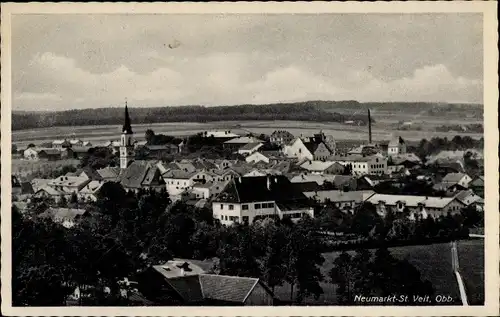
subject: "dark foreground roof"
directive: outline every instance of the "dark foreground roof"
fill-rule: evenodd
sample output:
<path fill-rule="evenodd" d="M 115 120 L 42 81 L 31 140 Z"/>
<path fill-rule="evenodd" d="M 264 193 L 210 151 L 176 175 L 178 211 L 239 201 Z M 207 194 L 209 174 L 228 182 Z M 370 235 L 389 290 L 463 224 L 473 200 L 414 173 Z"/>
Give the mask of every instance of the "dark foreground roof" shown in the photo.
<path fill-rule="evenodd" d="M 215 201 L 240 203 L 264 201 L 280 201 L 307 200 L 306 196 L 284 176 L 280 175 L 271 175 L 273 176 L 242 177 L 231 180 L 231 181 L 226 188 L 215 200 Z"/>

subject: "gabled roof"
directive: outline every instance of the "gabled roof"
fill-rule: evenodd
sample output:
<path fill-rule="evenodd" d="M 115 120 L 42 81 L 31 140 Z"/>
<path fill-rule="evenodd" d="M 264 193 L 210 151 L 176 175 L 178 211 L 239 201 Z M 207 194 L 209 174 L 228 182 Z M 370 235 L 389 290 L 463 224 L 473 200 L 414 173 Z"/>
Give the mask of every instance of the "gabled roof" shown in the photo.
<path fill-rule="evenodd" d="M 244 303 L 247 297 L 257 284 L 260 279 L 254 278 L 206 274 L 200 274 L 199 279 L 204 299 L 240 303 Z"/>
<path fill-rule="evenodd" d="M 89 166 L 85 166 L 85 167 L 79 169 L 75 174 L 80 175 L 83 173 L 84 173 L 92 180 L 102 180 L 103 177 L 94 169 Z"/>
<path fill-rule="evenodd" d="M 302 168 L 311 171 L 315 171 L 322 172 L 336 164 L 341 166 L 343 166 L 338 163 L 331 161 L 308 161 L 299 166 Z"/>
<path fill-rule="evenodd" d="M 102 179 L 115 179 L 119 176 L 120 172 L 120 168 L 116 167 L 106 167 L 96 171 Z"/>
<path fill-rule="evenodd" d="M 253 150 L 257 148 L 262 146 L 262 143 L 260 142 L 254 142 L 252 143 L 248 143 L 243 146 L 240 149 L 239 147 L 239 151 L 246 151 Z"/>
<path fill-rule="evenodd" d="M 43 149 L 39 151 L 38 150 L 38 154 L 45 153 L 46 155 L 53 156 L 59 156 L 61 155 L 61 151 L 57 149 Z"/>
<path fill-rule="evenodd" d="M 40 187 L 35 194 L 41 192 L 45 192 L 50 195 L 53 196 L 59 196 L 65 194 L 64 192 L 57 190 L 49 186 L 42 186 L 44 187 Z"/>
<path fill-rule="evenodd" d="M 399 145 L 400 144 L 405 144 L 404 140 L 399 136 L 400 137 L 396 137 L 392 139 L 391 140 L 388 145 L 390 147 L 395 147 Z"/>
<path fill-rule="evenodd" d="M 421 204 L 425 207 L 434 208 L 443 208 L 457 198 L 453 197 L 436 197 L 404 195 L 375 194 L 370 197 L 366 200 L 374 204 L 378 204 L 379 201 L 383 201 L 387 205 L 395 205 L 399 202 L 404 202 L 408 206 L 412 207 L 416 207 Z"/>
<path fill-rule="evenodd" d="M 309 182 L 293 183 L 292 183 L 294 188 L 304 193 L 305 192 L 313 192 L 317 191 L 321 189 L 321 185 L 314 181 Z"/>
<path fill-rule="evenodd" d="M 94 180 L 90 182 L 84 187 L 80 190 L 80 193 L 85 194 L 94 194 L 99 191 L 99 189 L 103 186 L 104 182 L 102 181 Z"/>
<path fill-rule="evenodd" d="M 332 202 L 349 202 L 353 201 L 357 203 L 361 203 L 362 202 L 374 194 L 374 191 L 366 190 L 368 191 L 351 191 L 345 192 L 338 190 L 325 190 L 327 191 L 307 192 L 304 194 L 308 197 L 315 197 L 321 201 L 325 201 L 327 199 Z"/>
<path fill-rule="evenodd" d="M 121 173 L 119 177 L 121 183 L 123 187 L 128 188 L 140 188 L 144 185 L 150 185 L 151 181 L 150 180 L 146 181 L 146 177 L 152 175 L 150 174 L 155 172 L 158 168 L 156 165 L 157 162 L 147 161 L 139 161 L 134 161 L 125 169 Z"/>
<path fill-rule="evenodd" d="M 271 135 L 271 137 L 278 137 L 289 138 L 293 138 L 294 136 L 289 131 L 283 130 L 275 130 Z"/>
<path fill-rule="evenodd" d="M 176 179 L 189 179 L 199 173 L 200 172 L 194 171 L 190 172 L 182 170 L 169 170 L 163 174 L 163 178 Z"/>
<path fill-rule="evenodd" d="M 285 176 L 277 175 L 272 176 L 243 177 L 231 180 L 231 181 L 222 193 L 218 195 L 215 201 L 244 203 L 247 202 L 272 201 L 306 200 L 307 198 L 303 195 L 301 191 L 296 189 L 290 181 Z"/>
<path fill-rule="evenodd" d="M 246 136 L 244 137 L 239 137 L 223 142 L 226 144 L 239 144 L 256 143 L 262 143 L 263 141 L 258 139 L 254 137 L 250 137 Z"/>
<path fill-rule="evenodd" d="M 466 174 L 462 173 L 448 173 L 442 180 L 443 183 L 455 183 L 459 182 L 462 178 L 466 176 Z"/>

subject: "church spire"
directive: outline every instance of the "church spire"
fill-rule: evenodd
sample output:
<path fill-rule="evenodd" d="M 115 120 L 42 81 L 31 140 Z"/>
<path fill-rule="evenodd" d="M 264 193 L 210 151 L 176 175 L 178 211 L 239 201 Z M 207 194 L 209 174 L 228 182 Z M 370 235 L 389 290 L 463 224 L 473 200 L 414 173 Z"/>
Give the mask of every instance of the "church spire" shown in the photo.
<path fill-rule="evenodd" d="M 133 134 L 131 126 L 130 117 L 129 117 L 127 101 L 125 101 L 125 121 L 123 127 L 122 132 L 126 134 Z"/>

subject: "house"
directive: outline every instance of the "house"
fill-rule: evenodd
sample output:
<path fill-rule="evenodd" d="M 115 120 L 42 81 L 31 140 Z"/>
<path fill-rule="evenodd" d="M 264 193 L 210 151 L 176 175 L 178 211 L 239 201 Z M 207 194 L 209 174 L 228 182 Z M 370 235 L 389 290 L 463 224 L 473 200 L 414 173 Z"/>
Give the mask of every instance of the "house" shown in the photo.
<path fill-rule="evenodd" d="M 441 181 L 441 182 L 450 186 L 453 185 L 459 185 L 465 188 L 467 188 L 471 180 L 472 180 L 471 177 L 464 173 L 448 173 Z"/>
<path fill-rule="evenodd" d="M 50 181 L 47 185 L 58 191 L 69 195 L 73 193 L 77 193 L 85 186 L 91 181 L 87 177 L 71 176 L 60 176 Z"/>
<path fill-rule="evenodd" d="M 350 191 L 346 192 L 341 190 L 322 190 L 320 191 L 316 191 L 304 192 L 305 196 L 313 199 L 318 202 L 323 204 L 330 203 L 342 211 L 354 212 L 354 208 L 363 203 L 367 199 L 375 193 L 371 190 L 359 191 Z"/>
<path fill-rule="evenodd" d="M 279 176 L 267 176 L 245 177 L 231 180 L 223 192 L 220 193 L 213 201 L 212 206 L 214 218 L 219 219 L 222 224 L 229 225 L 235 222 L 251 223 L 256 219 L 268 217 L 280 217 L 287 216 L 296 221 L 306 214 L 314 218 L 314 209 L 310 206 L 308 198 L 302 192 L 298 191 L 286 177 L 278 175 Z"/>
<path fill-rule="evenodd" d="M 145 145 L 143 148 L 146 150 L 148 157 L 160 158 L 165 155 L 179 153 L 179 148 L 177 145 L 171 144 L 165 144 L 163 145 Z"/>
<path fill-rule="evenodd" d="M 321 141 L 320 143 L 316 143 L 312 142 L 305 145 L 310 149 L 310 150 L 313 154 L 314 161 L 315 160 L 327 160 L 330 156 L 334 154 L 334 150 L 331 150 L 327 145 L 327 144 Z"/>
<path fill-rule="evenodd" d="M 258 177 L 265 176 L 268 174 L 256 168 L 255 168 L 243 175 L 243 177 Z"/>
<path fill-rule="evenodd" d="M 299 161 L 304 160 L 314 160 L 314 156 L 313 154 L 309 149 L 301 138 L 296 138 L 296 139 L 289 144 L 290 145 L 285 145 L 284 150 L 283 149 L 284 153 L 287 157 L 297 158 Z M 308 145 L 311 146 L 310 142 Z"/>
<path fill-rule="evenodd" d="M 76 159 L 80 159 L 85 156 L 88 155 L 93 148 L 89 146 L 85 146 L 81 145 L 83 146 L 73 146 L 69 151 L 70 154 L 72 158 Z"/>
<path fill-rule="evenodd" d="M 87 147 L 92 147 L 92 143 L 89 141 L 83 141 L 82 144 L 82 146 Z"/>
<path fill-rule="evenodd" d="M 28 147 L 27 149 L 23 151 L 23 157 L 28 160 L 39 160 L 38 153 L 40 149 L 38 149 L 34 147 Z"/>
<path fill-rule="evenodd" d="M 261 162 L 269 164 L 276 164 L 284 161 L 289 159 L 281 152 L 277 151 L 258 151 L 260 152 L 255 152 L 249 155 L 244 159 L 248 163 L 253 163 L 253 164 Z"/>
<path fill-rule="evenodd" d="M 62 151 L 56 148 L 54 149 L 43 149 L 39 151 L 38 152 L 38 158 L 39 160 L 48 161 L 54 161 L 62 159 Z M 65 148 L 60 148 L 63 149 Z"/>
<path fill-rule="evenodd" d="M 252 143 L 262 143 L 263 141 L 257 138 L 249 136 L 244 136 L 246 137 L 241 137 L 233 138 L 223 143 L 223 148 L 226 149 L 233 151 L 236 151 L 247 144 Z"/>
<path fill-rule="evenodd" d="M 223 191 L 229 182 L 229 179 L 228 181 L 214 182 L 208 182 L 204 184 L 198 183 L 194 184 L 192 187 L 192 193 L 196 195 L 195 197 L 198 199 L 209 199 L 217 195 Z"/>
<path fill-rule="evenodd" d="M 164 306 L 168 305 L 197 306 L 272 306 L 277 299 L 267 286 L 258 278 L 209 274 L 192 260 L 174 259 L 162 265 L 152 266 L 139 276 L 139 288 L 144 296 L 148 299 Z"/>
<path fill-rule="evenodd" d="M 483 198 L 484 198 L 484 177 L 482 176 L 478 176 L 474 178 L 469 182 L 468 187 L 473 190 L 476 194 Z"/>
<path fill-rule="evenodd" d="M 175 170 L 169 170 L 161 176 L 163 177 L 166 187 L 166 188 L 171 198 L 173 199 L 180 195 L 187 189 L 191 188 L 195 183 L 195 178 L 200 178 L 200 172 L 195 171 Z M 211 178 L 205 180 L 210 181 L 213 179 Z M 204 174 L 204 175 L 206 179 L 206 174 Z"/>
<path fill-rule="evenodd" d="M 413 169 L 421 165 L 422 163 L 419 157 L 412 153 L 408 153 L 404 154 L 396 154 L 388 157 L 388 164 L 388 170 L 387 170 L 389 174 L 396 173 L 406 169 Z"/>
<path fill-rule="evenodd" d="M 52 143 L 52 148 L 56 149 L 60 149 L 67 148 L 71 147 L 71 143 L 67 140 L 66 139 L 62 140 L 54 140 Z"/>
<path fill-rule="evenodd" d="M 67 199 L 71 198 L 69 194 L 61 190 L 49 186 L 45 186 L 36 190 L 34 194 L 33 195 L 34 198 L 44 199 L 45 198 L 53 200 L 56 203 L 60 202 L 62 197 L 64 197 Z"/>
<path fill-rule="evenodd" d="M 34 190 L 30 182 L 23 182 L 19 181 L 17 177 L 13 175 L 12 176 L 12 195 L 13 197 L 17 197 L 18 200 L 24 200 L 34 193 Z"/>
<path fill-rule="evenodd" d="M 61 208 L 49 208 L 44 212 L 37 217 L 44 218 L 49 218 L 54 222 L 60 224 L 66 228 L 70 229 L 70 228 L 74 227 L 80 218 L 85 215 L 86 211 L 83 209 Z"/>
<path fill-rule="evenodd" d="M 302 174 L 293 176 L 290 180 L 293 183 L 298 183 L 309 182 L 313 181 L 320 185 L 325 185 L 329 183 L 333 184 L 334 187 L 338 189 L 343 189 L 345 188 L 351 190 L 356 190 L 356 178 L 350 175 L 340 175 L 318 174 Z"/>
<path fill-rule="evenodd" d="M 279 145 L 283 145 L 288 144 L 293 141 L 294 137 L 291 133 L 285 130 L 276 130 L 271 134 L 270 138 L 270 142 Z"/>
<path fill-rule="evenodd" d="M 466 206 L 474 205 L 481 211 L 483 211 L 484 207 L 484 199 L 478 195 L 473 192 L 474 191 L 470 189 L 468 190 L 464 190 L 459 192 L 455 197 Z"/>
<path fill-rule="evenodd" d="M 302 169 L 306 170 L 311 173 L 318 174 L 330 174 L 334 175 L 343 173 L 345 168 L 344 166 L 336 162 L 328 161 L 307 161 L 300 165 Z"/>
<path fill-rule="evenodd" d="M 96 171 L 99 175 L 103 181 L 117 181 L 120 173 L 120 168 L 118 167 L 104 167 L 106 168 L 99 169 Z"/>
<path fill-rule="evenodd" d="M 246 144 L 238 149 L 237 153 L 244 156 L 249 155 L 255 152 L 257 152 L 258 149 L 263 146 L 263 143 L 259 142 L 255 142 L 257 143 L 250 143 Z"/>
<path fill-rule="evenodd" d="M 34 191 L 35 192 L 44 187 L 48 186 L 48 184 L 53 180 L 51 179 L 47 179 L 35 178 L 30 181 L 32 187 Z"/>
<path fill-rule="evenodd" d="M 388 155 L 390 156 L 394 155 L 405 154 L 407 150 L 407 147 L 405 141 L 400 137 L 396 137 L 392 139 L 391 140 L 388 145 Z"/>
<path fill-rule="evenodd" d="M 363 155 L 357 155 L 335 156 L 329 158 L 330 161 L 336 162 L 344 166 L 349 166 L 352 170 L 352 175 L 372 175 L 379 174 L 379 175 L 387 173 L 387 158 L 379 154 L 367 156 Z"/>
<path fill-rule="evenodd" d="M 226 131 L 204 131 L 202 134 L 203 136 L 208 138 L 212 137 L 216 139 L 225 141 L 236 138 L 240 137 L 240 135 L 233 133 L 229 130 L 224 130 Z"/>
<path fill-rule="evenodd" d="M 234 178 L 236 178 L 240 176 L 238 173 L 233 170 L 229 169 L 221 169 L 223 170 L 218 169 L 211 172 L 215 175 L 213 175 L 213 181 L 228 181 Z"/>
<path fill-rule="evenodd" d="M 98 181 L 103 180 L 103 177 L 94 169 L 89 166 L 85 166 L 85 167 L 77 169 L 73 174 L 74 174 L 74 176 L 82 177 L 88 179 L 92 181 Z"/>
<path fill-rule="evenodd" d="M 137 191 L 142 188 L 143 189 L 149 189 L 158 191 L 162 189 L 165 185 L 164 181 L 161 175 L 156 161 L 149 161 L 137 160 L 132 162 L 124 169 L 122 169 L 120 175 L 118 176 L 118 180 L 123 187 L 127 190 Z"/>
<path fill-rule="evenodd" d="M 92 180 L 84 187 L 77 194 L 79 199 L 86 201 L 97 201 L 97 198 L 100 190 L 104 184 L 105 182 L 101 180 Z"/>
<path fill-rule="evenodd" d="M 83 146 L 83 141 L 78 139 L 71 139 L 70 141 L 69 139 L 70 146 L 73 147 L 79 147 Z"/>
<path fill-rule="evenodd" d="M 412 213 L 422 213 L 424 210 L 426 214 L 435 218 L 441 216 L 445 216 L 449 213 L 453 214 L 460 213 L 461 209 L 466 205 L 454 197 L 434 197 L 422 196 L 400 195 L 374 194 L 364 201 L 371 203 L 376 206 L 377 212 L 381 215 L 385 215 L 388 209 L 391 208 L 393 212 L 403 212 L 404 210 L 408 210 Z"/>

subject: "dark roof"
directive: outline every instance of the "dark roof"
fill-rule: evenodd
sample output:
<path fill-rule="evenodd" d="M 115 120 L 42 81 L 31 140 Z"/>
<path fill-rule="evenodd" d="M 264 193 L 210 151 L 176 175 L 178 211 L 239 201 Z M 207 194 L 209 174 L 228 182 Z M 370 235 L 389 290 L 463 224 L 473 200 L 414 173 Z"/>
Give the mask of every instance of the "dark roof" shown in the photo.
<path fill-rule="evenodd" d="M 290 182 L 285 176 L 279 175 L 274 175 L 272 176 L 242 177 L 231 180 L 226 189 L 214 200 L 219 201 L 245 203 L 243 202 L 266 201 L 278 201 L 307 200 L 307 197 Z"/>
<path fill-rule="evenodd" d="M 299 183 L 292 183 L 293 187 L 297 190 L 301 192 L 308 192 L 317 191 L 321 189 L 321 187 L 317 182 L 313 181 L 309 182 Z"/>
<path fill-rule="evenodd" d="M 147 161 L 134 161 L 124 170 L 122 172 L 119 177 L 121 183 L 123 187 L 128 188 L 140 188 L 144 185 L 149 185 L 151 182 L 151 180 L 146 181 L 146 177 L 151 175 L 152 171 L 149 170 L 153 169 L 157 169 L 156 163 L 155 165 Z"/>
<path fill-rule="evenodd" d="M 205 274 L 199 275 L 199 280 L 201 285 L 203 296 L 206 299 L 220 301 L 244 303 L 248 295 L 259 281 L 257 278 L 253 278 Z"/>
<path fill-rule="evenodd" d="M 248 143 L 241 147 L 239 150 L 251 150 L 258 146 L 259 144 L 263 144 L 262 143 L 256 142 L 251 142 L 253 143 Z"/>
<path fill-rule="evenodd" d="M 112 179 L 117 178 L 120 172 L 120 168 L 116 167 L 104 167 L 106 168 L 99 169 L 97 172 L 101 177 L 106 179 L 110 178 Z"/>
<path fill-rule="evenodd" d="M 155 303 L 147 299 L 139 292 L 130 292 L 132 293 L 128 295 L 128 300 L 135 303 L 139 303 L 143 305 L 141 306 L 151 306 Z"/>
<path fill-rule="evenodd" d="M 96 170 L 88 166 L 85 166 L 78 171 L 80 175 L 83 171 L 91 180 L 102 180 L 103 178 Z"/>
<path fill-rule="evenodd" d="M 310 152 L 310 153 L 314 153 L 318 147 L 319 145 L 319 143 L 313 142 L 303 142 L 305 146 Z"/>
<path fill-rule="evenodd" d="M 39 156 L 41 152 L 42 153 L 45 153 L 47 155 L 54 156 L 59 155 L 60 157 L 61 153 L 62 152 L 57 149 L 44 149 L 39 151 Z"/>
<path fill-rule="evenodd" d="M 200 279 L 198 275 L 192 275 L 188 276 L 184 276 L 175 278 L 165 279 L 177 293 L 181 296 L 184 301 L 189 302 L 198 302 L 204 299 L 200 283 Z"/>
<path fill-rule="evenodd" d="M 291 138 L 295 137 L 288 131 L 284 130 L 275 130 L 271 135 L 271 136 L 280 137 L 286 137 Z"/>

